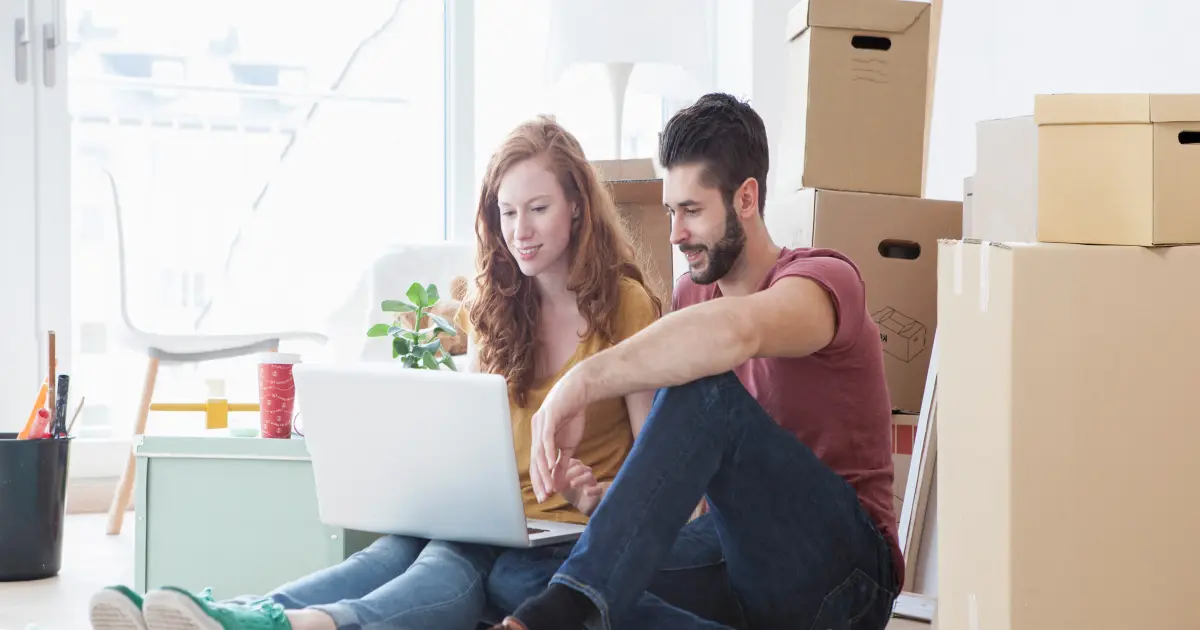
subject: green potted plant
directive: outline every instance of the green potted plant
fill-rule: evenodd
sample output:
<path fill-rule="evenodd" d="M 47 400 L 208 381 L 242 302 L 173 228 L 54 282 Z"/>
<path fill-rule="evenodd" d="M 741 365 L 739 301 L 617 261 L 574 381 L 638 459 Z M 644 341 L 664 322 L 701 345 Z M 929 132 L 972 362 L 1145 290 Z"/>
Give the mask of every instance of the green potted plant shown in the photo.
<path fill-rule="evenodd" d="M 398 317 L 393 324 L 375 324 L 367 332 L 368 337 L 392 337 L 392 358 L 400 360 L 405 367 L 411 368 L 437 370 L 443 367 L 457 371 L 451 356 L 443 347 L 439 334 L 453 336 L 457 334 L 454 325 L 444 317 L 429 311 L 440 299 L 438 288 L 433 284 L 423 286 L 419 283 L 413 283 L 406 293 L 407 300 L 384 300 L 381 305 L 382 311 L 400 314 L 412 313 L 411 325 L 405 325 L 404 317 Z"/>

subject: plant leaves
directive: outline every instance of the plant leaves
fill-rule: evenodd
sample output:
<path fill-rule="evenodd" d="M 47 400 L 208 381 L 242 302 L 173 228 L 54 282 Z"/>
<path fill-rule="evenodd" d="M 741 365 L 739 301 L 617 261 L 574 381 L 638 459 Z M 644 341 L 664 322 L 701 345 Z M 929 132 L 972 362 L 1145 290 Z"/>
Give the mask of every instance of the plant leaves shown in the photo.
<path fill-rule="evenodd" d="M 441 349 L 441 340 L 436 338 L 431 342 L 426 344 L 418 345 L 415 350 L 418 353 L 422 353 L 427 352 L 431 354 L 436 354 L 439 349 Z"/>
<path fill-rule="evenodd" d="M 401 354 L 409 354 L 412 349 L 412 344 L 407 340 L 401 337 L 395 337 L 393 343 L 394 352 Z"/>
<path fill-rule="evenodd" d="M 447 366 L 451 371 L 457 371 L 457 369 L 451 355 L 443 353 L 443 356 L 441 361 L 443 365 Z"/>
<path fill-rule="evenodd" d="M 429 306 L 429 297 L 425 288 L 418 283 L 414 282 L 407 291 L 406 296 L 418 307 L 425 307 Z"/>
<path fill-rule="evenodd" d="M 440 299 L 439 292 L 435 284 L 430 284 L 425 287 L 428 301 L 427 306 L 434 306 Z"/>
<path fill-rule="evenodd" d="M 414 369 L 419 368 L 419 358 L 415 355 L 409 354 L 402 359 L 404 367 Z"/>
<path fill-rule="evenodd" d="M 385 312 L 413 312 L 417 310 L 417 307 L 407 302 L 400 300 L 384 300 L 381 305 L 381 309 Z"/>
<path fill-rule="evenodd" d="M 454 325 L 444 317 L 432 313 L 428 313 L 428 316 L 434 324 L 434 327 L 450 336 L 456 336 L 457 332 Z"/>
<path fill-rule="evenodd" d="M 404 341 L 398 337 L 394 337 L 392 343 L 392 351 L 393 359 L 398 358 L 402 354 L 400 345 Z"/>
<path fill-rule="evenodd" d="M 367 337 L 380 337 L 387 336 L 390 332 L 391 327 L 387 324 L 375 324 L 367 332 Z"/>
<path fill-rule="evenodd" d="M 433 354 L 433 353 L 426 351 L 422 356 L 422 361 L 425 368 L 432 370 L 439 370 L 438 363 Z"/>

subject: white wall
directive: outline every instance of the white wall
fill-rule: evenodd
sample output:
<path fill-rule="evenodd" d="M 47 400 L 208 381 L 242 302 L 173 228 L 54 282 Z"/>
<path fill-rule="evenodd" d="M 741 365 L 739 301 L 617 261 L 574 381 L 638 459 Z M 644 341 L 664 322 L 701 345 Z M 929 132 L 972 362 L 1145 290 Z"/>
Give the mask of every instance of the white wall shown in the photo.
<path fill-rule="evenodd" d="M 783 118 L 786 43 L 784 23 L 788 12 L 798 0 L 717 0 L 716 89 L 747 99 L 763 119 L 766 126 L 771 147 L 770 161 L 773 167 L 777 162 L 778 150 L 773 141 L 779 136 Z M 769 195 L 775 177 L 773 173 L 768 180 Z"/>
<path fill-rule="evenodd" d="M 949 1 L 945 3 L 942 42 L 931 144 L 928 196 L 961 199 L 962 179 L 974 172 L 974 124 L 977 120 L 1032 114 L 1033 94 L 1061 92 L 1200 92 L 1200 39 L 1194 33 L 1200 18 L 1200 4 L 1191 0 L 1143 0 L 1133 3 L 1114 0 L 1007 0 L 1003 3 Z"/>
<path fill-rule="evenodd" d="M 778 179 L 779 149 L 777 141 L 780 136 L 784 112 L 787 38 L 785 25 L 788 12 L 797 4 L 796 0 L 754 0 L 753 4 L 753 86 L 752 103 L 766 125 L 770 147 L 771 174 L 768 178 L 768 197 L 774 197 L 775 183 Z"/>

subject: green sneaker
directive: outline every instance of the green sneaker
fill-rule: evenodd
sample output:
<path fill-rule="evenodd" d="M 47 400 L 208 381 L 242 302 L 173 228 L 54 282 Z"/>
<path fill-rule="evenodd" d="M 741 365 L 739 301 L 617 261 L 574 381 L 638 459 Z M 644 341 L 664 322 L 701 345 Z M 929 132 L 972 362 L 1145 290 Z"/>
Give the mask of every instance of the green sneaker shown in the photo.
<path fill-rule="evenodd" d="M 218 602 L 213 599 L 210 589 L 206 589 L 198 595 L 177 587 L 164 587 L 146 594 L 142 612 L 149 630 L 292 630 L 281 605 L 266 598 L 246 603 L 238 602 Z"/>
<path fill-rule="evenodd" d="M 143 600 L 140 595 L 122 584 L 107 587 L 95 593 L 90 600 L 89 619 L 93 630 L 147 630 L 147 626 L 142 614 Z"/>

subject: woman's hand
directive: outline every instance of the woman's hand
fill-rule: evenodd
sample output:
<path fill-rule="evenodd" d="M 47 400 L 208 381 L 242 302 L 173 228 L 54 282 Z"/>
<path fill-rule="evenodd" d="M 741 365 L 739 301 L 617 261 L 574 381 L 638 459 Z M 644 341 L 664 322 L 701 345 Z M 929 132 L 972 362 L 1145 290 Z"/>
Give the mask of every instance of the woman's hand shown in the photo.
<path fill-rule="evenodd" d="M 555 492 L 561 492 L 565 486 L 559 484 L 565 471 L 584 435 L 586 420 L 585 410 L 588 403 L 582 376 L 578 364 L 555 383 L 532 418 L 532 436 L 530 458 L 530 474 L 533 490 L 539 502 L 545 501 L 546 497 Z"/>
<path fill-rule="evenodd" d="M 563 497 L 585 515 L 590 516 L 599 504 L 610 483 L 597 483 L 591 468 L 578 460 L 571 458 L 566 466 L 557 466 L 556 470 L 562 472 L 556 473 L 555 487 L 559 488 Z"/>

